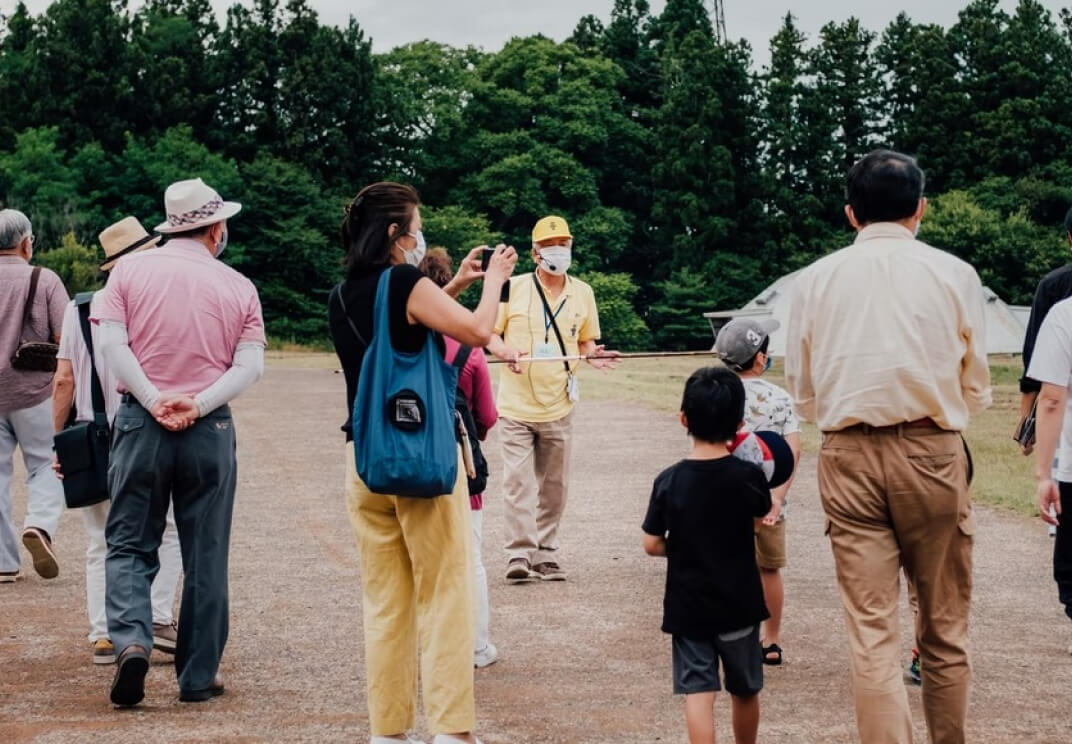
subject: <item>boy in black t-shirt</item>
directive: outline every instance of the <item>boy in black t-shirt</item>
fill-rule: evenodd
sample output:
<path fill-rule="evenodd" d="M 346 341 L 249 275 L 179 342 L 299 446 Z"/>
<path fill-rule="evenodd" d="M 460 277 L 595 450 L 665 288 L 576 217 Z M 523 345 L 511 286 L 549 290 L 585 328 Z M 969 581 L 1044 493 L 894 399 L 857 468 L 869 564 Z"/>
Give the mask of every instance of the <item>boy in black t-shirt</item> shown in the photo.
<path fill-rule="evenodd" d="M 663 471 L 655 481 L 643 528 L 645 552 L 668 559 L 662 630 L 672 635 L 674 693 L 686 695 L 686 721 L 691 744 L 714 742 L 714 698 L 721 688 L 718 671 L 720 658 L 724 667 L 725 687 L 732 697 L 734 734 L 737 744 L 755 743 L 759 719 L 758 694 L 763 685 L 762 652 L 758 634 L 760 623 L 769 617 L 754 551 L 753 518 L 765 516 L 771 508 L 770 490 L 761 469 L 730 455 L 728 446 L 743 421 L 745 394 L 741 380 L 730 369 L 710 367 L 697 370 L 686 382 L 680 417 L 694 441 L 689 457 Z"/>

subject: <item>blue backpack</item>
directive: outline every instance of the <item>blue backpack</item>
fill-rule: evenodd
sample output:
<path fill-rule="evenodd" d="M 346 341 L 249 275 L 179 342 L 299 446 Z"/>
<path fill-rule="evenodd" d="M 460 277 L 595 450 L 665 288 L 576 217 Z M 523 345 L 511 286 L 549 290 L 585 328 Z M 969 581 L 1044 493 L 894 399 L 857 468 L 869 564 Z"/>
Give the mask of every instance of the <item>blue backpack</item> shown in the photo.
<path fill-rule="evenodd" d="M 430 498 L 453 492 L 458 472 L 458 455 L 455 424 L 455 403 L 458 369 L 445 362 L 434 341 L 434 334 L 430 329 L 424 347 L 417 353 L 398 352 L 391 344 L 389 320 L 389 285 L 391 269 L 387 269 L 379 280 L 374 307 L 373 336 L 363 359 L 352 418 L 357 473 L 371 492 L 410 497 Z"/>

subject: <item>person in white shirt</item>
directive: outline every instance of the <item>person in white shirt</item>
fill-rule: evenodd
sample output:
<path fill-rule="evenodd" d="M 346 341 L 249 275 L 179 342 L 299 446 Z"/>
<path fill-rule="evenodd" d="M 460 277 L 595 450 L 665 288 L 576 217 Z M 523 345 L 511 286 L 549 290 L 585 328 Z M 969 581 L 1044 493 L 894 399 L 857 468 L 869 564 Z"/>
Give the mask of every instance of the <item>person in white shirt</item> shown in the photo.
<path fill-rule="evenodd" d="M 1041 383 L 1036 422 L 1037 491 L 1041 516 L 1044 521 L 1056 527 L 1053 558 L 1053 575 L 1058 587 L 1058 599 L 1072 621 L 1072 416 L 1067 412 L 1072 403 L 1068 390 L 1072 387 L 1072 299 L 1065 299 L 1052 306 L 1040 328 L 1027 374 L 1029 378 Z M 1056 474 L 1052 468 L 1055 452 L 1057 457 Z"/>
<path fill-rule="evenodd" d="M 91 373 L 96 372 L 104 395 L 107 420 L 112 422 L 120 405 L 120 396 L 114 376 L 100 361 L 98 352 L 91 370 L 90 355 L 82 334 L 78 304 L 80 298 L 68 304 L 63 319 L 53 391 L 53 422 L 55 431 L 60 432 L 68 423 L 73 405 L 76 421 L 92 421 L 93 415 L 91 388 Z M 115 662 L 115 649 L 108 636 L 105 602 L 105 559 L 107 552 L 105 529 L 111 500 L 81 508 L 87 536 L 86 565 L 86 590 L 93 663 L 108 664 Z M 181 552 L 173 512 L 169 508 L 166 527 L 158 553 L 160 569 L 152 583 L 153 645 L 155 649 L 168 654 L 174 654 L 177 637 L 173 613 L 176 591 L 182 568 Z M 98 238 L 107 258 L 100 268 L 106 274 L 123 256 L 153 247 L 159 243 L 160 236 L 149 235 L 135 217 L 128 217 L 105 229 Z M 97 308 L 99 297 L 94 293 L 90 306 L 90 316 Z M 97 350 L 97 327 L 91 324 L 91 338 Z"/>

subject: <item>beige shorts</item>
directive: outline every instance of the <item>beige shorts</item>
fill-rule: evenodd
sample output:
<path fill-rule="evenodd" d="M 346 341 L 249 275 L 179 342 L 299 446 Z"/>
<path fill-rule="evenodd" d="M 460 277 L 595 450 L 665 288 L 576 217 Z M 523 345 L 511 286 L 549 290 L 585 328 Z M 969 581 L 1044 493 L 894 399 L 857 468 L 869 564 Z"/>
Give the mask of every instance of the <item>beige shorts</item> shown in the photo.
<path fill-rule="evenodd" d="M 764 525 L 761 519 L 756 519 L 754 524 L 756 555 L 757 563 L 760 568 L 771 570 L 784 568 L 787 564 L 786 529 L 786 521 L 782 519 L 772 526 Z"/>

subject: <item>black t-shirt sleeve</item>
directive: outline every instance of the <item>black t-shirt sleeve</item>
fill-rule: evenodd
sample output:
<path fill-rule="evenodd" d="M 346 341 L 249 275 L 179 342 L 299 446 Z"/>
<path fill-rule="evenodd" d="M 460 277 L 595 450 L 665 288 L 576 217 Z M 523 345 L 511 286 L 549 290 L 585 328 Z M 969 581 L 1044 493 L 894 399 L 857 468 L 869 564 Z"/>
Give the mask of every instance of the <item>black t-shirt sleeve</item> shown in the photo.
<path fill-rule="evenodd" d="M 655 479 L 647 512 L 641 529 L 648 534 L 664 538 L 668 530 L 666 511 L 666 483 L 667 479 L 665 473 Z"/>

